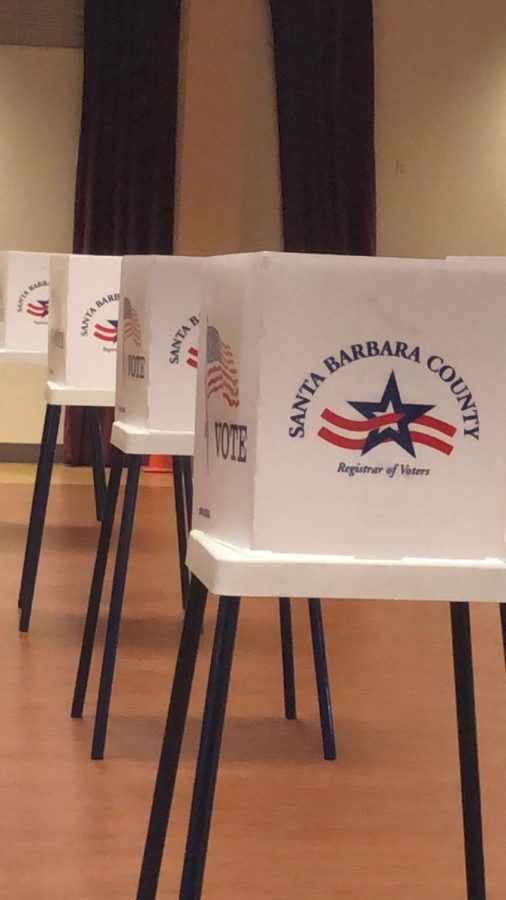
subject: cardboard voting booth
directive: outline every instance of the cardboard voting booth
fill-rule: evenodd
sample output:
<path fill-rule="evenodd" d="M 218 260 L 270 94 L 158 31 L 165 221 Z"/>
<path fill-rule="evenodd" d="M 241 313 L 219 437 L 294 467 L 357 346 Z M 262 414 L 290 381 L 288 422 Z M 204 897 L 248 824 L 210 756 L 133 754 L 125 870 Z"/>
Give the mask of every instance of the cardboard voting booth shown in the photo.
<path fill-rule="evenodd" d="M 237 548 L 284 553 L 329 554 L 383 560 L 395 558 L 478 559 L 504 556 L 506 428 L 502 407 L 506 386 L 506 309 L 501 267 L 475 268 L 456 262 L 371 259 L 264 253 L 211 259 L 201 316 L 196 422 L 194 528 Z"/>
<path fill-rule="evenodd" d="M 48 343 L 49 271 L 49 255 L 44 253 L 5 251 L 0 253 L 0 351 L 7 351 L 30 354 L 36 354 L 43 357 L 47 355 Z"/>
<path fill-rule="evenodd" d="M 115 383 L 121 257 L 74 255 L 58 255 L 50 257 L 50 292 L 48 366 L 50 383 L 65 387 L 113 391 Z"/>
<path fill-rule="evenodd" d="M 122 267 L 119 340 L 117 367 L 116 417 L 119 422 L 147 429 L 193 434 L 194 428 L 196 381 L 198 355 L 199 311 L 202 291 L 203 261 L 196 258 L 152 256 L 131 256 L 124 259 Z"/>

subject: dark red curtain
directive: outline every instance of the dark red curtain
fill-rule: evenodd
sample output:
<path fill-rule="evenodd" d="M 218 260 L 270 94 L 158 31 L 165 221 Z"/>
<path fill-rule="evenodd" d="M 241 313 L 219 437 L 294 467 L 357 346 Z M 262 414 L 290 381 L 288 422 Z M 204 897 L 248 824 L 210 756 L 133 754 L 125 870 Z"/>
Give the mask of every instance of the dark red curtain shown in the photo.
<path fill-rule="evenodd" d="M 84 89 L 75 204 L 74 252 L 111 255 L 152 253 L 169 254 L 173 251 L 174 205 L 180 14 L 181 0 L 85 0 Z M 83 429 L 82 409 L 68 410 L 65 427 L 65 461 L 74 464 L 89 462 L 90 457 Z M 108 447 L 113 410 L 106 410 L 103 417 L 104 447 Z"/>
<path fill-rule="evenodd" d="M 278 107 L 284 235 L 286 251 L 374 255 L 375 249 L 374 81 L 373 20 L 372 0 L 270 0 L 272 18 Z"/>

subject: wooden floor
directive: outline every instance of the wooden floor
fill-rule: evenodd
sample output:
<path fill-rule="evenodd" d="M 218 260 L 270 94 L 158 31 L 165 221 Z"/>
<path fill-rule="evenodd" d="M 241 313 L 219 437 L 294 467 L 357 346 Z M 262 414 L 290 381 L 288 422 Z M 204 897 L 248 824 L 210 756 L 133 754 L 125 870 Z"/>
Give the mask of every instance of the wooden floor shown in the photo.
<path fill-rule="evenodd" d="M 243 602 L 204 893 L 211 900 L 465 900 L 462 839 L 448 608 L 443 604 L 326 602 L 324 608 L 340 758 L 336 764 L 322 761 L 306 604 L 296 600 L 295 613 L 299 722 L 283 721 L 277 607 L 272 601 Z M 0 468 L 0 711 L 0 898 L 9 900 L 134 900 L 181 618 L 178 593 L 172 491 L 166 479 L 151 475 L 141 489 L 105 762 L 89 761 L 95 675 L 84 721 L 69 719 L 70 700 L 97 533 L 88 477 L 60 475 L 52 493 L 30 634 L 18 635 L 16 601 L 31 493 L 31 469 L 4 466 Z M 497 607 L 473 608 L 474 639 L 489 900 L 506 899 L 506 685 Z M 213 599 L 209 608 L 159 894 L 160 900 L 177 897 L 199 727 L 216 605 Z"/>

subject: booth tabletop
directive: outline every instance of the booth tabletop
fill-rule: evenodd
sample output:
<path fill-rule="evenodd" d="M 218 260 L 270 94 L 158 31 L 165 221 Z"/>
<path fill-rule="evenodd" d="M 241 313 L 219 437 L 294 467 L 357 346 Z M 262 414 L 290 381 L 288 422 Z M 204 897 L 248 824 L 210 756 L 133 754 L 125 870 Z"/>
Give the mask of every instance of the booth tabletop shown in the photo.
<path fill-rule="evenodd" d="M 242 549 L 225 544 L 194 529 L 189 536 L 187 561 L 188 567 L 210 591 L 221 596 L 290 597 L 322 597 L 336 599 L 375 599 L 478 602 L 506 602 L 506 560 L 493 558 L 476 560 L 470 559 L 361 559 L 349 556 L 275 553 Z"/>

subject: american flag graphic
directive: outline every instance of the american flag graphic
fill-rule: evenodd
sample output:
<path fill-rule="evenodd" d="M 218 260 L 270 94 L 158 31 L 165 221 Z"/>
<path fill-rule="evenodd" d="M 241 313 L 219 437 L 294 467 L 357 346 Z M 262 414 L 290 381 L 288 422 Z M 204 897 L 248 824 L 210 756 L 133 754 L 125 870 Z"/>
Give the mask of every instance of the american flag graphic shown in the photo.
<path fill-rule="evenodd" d="M 327 408 L 320 414 L 325 423 L 319 430 L 318 435 L 322 439 L 339 447 L 349 450 L 363 451 L 366 445 L 367 436 L 374 431 L 379 431 L 402 421 L 404 414 L 393 412 L 376 416 L 372 419 L 360 420 L 351 419 L 338 414 Z M 409 433 L 412 442 L 425 445 L 448 456 L 452 453 L 454 446 L 448 440 L 444 440 L 439 436 L 443 435 L 447 438 L 453 438 L 457 430 L 453 425 L 427 414 L 424 414 L 410 424 Z M 389 443 L 393 439 L 386 434 L 383 443 Z"/>
<path fill-rule="evenodd" d="M 239 385 L 236 366 L 231 348 L 223 342 L 217 329 L 212 326 L 207 326 L 207 384 L 206 393 L 207 399 L 216 393 L 220 394 L 231 407 L 239 407 Z"/>
<path fill-rule="evenodd" d="M 28 314 L 41 319 L 47 317 L 48 314 L 49 300 L 38 300 L 35 302 L 30 301 L 27 305 L 26 309 Z"/>
<path fill-rule="evenodd" d="M 141 329 L 138 314 L 130 300 L 125 297 L 123 306 L 124 314 L 124 338 L 131 341 L 136 347 L 140 347 L 142 342 L 141 335 Z"/>
<path fill-rule="evenodd" d="M 188 350 L 188 356 L 186 360 L 186 364 L 194 368 L 198 368 L 198 349 L 192 346 Z"/>
<path fill-rule="evenodd" d="M 117 342 L 118 320 L 108 320 L 108 324 L 96 323 L 94 329 L 94 336 L 103 341 L 113 343 Z"/>

